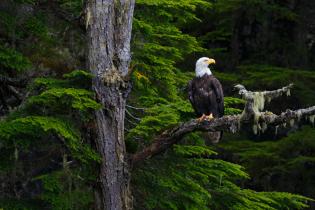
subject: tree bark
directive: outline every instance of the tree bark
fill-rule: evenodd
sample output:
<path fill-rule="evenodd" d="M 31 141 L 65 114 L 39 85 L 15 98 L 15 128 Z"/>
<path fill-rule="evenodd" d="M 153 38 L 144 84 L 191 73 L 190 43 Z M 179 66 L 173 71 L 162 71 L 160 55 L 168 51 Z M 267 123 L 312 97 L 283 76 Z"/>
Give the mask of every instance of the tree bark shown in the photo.
<path fill-rule="evenodd" d="M 98 151 L 102 158 L 99 175 L 100 189 L 100 199 L 102 203 L 99 208 L 109 210 L 132 209 L 132 202 L 129 186 L 129 166 L 127 162 L 126 152 L 124 140 L 124 123 L 126 99 L 130 89 L 129 82 L 124 80 L 128 73 L 128 69 L 131 58 L 130 51 L 130 45 L 132 22 L 134 7 L 134 0 L 88 0 L 86 7 L 86 22 L 88 42 L 88 67 L 94 76 L 92 85 L 98 99 L 103 106 L 103 109 L 96 111 L 97 135 L 96 143 Z"/>

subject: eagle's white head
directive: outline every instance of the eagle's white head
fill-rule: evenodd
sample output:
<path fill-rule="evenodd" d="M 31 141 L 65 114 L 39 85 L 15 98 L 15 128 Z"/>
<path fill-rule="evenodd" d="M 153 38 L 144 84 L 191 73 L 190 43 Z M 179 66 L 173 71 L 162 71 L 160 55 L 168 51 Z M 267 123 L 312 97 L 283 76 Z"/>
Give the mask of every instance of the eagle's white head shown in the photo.
<path fill-rule="evenodd" d="M 197 77 L 201 77 L 206 74 L 209 75 L 213 74 L 212 73 L 208 66 L 210 65 L 208 64 L 215 64 L 215 60 L 207 57 L 203 57 L 199 59 L 198 59 L 196 63 L 196 67 L 195 69 L 196 75 Z"/>

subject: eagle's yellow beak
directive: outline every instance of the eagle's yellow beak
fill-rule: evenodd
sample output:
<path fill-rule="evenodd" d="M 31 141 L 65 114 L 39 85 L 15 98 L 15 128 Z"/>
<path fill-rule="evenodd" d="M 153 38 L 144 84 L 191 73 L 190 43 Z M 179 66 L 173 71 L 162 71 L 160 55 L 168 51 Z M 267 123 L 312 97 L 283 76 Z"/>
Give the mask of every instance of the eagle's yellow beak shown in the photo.
<path fill-rule="evenodd" d="M 208 64 L 215 64 L 217 62 L 213 59 L 209 59 L 208 62 Z"/>

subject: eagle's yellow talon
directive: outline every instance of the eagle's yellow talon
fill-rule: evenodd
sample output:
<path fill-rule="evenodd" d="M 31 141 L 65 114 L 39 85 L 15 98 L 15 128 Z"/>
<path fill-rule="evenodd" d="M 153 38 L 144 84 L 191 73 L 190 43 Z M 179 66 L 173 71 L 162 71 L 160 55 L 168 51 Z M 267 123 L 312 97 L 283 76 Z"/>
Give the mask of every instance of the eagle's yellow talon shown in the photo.
<path fill-rule="evenodd" d="M 201 122 L 205 120 L 207 116 L 204 114 L 199 118 L 196 120 L 199 122 Z"/>
<path fill-rule="evenodd" d="M 206 120 L 210 121 L 210 120 L 214 119 L 212 112 L 211 115 L 210 113 L 207 117 L 206 115 Z"/>

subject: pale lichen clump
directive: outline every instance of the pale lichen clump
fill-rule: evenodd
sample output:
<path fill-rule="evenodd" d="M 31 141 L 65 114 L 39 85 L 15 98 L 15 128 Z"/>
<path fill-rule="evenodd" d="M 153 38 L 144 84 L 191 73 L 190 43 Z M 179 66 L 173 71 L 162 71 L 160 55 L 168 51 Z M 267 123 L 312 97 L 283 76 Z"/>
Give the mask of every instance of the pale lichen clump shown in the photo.
<path fill-rule="evenodd" d="M 102 77 L 104 84 L 104 85 L 109 86 L 117 86 L 117 85 L 124 88 L 127 86 L 125 81 L 124 79 L 118 71 L 113 67 L 111 70 L 105 71 L 105 73 L 103 73 Z"/>
<path fill-rule="evenodd" d="M 272 99 L 273 98 L 267 95 L 265 95 L 265 101 L 267 101 L 267 103 L 270 103 Z"/>
<path fill-rule="evenodd" d="M 290 96 L 292 92 L 289 90 L 293 87 L 293 83 L 283 88 L 271 91 L 253 92 L 245 90 L 247 89 L 242 85 L 239 84 L 234 87 L 239 90 L 239 93 L 247 102 L 241 116 L 240 121 L 244 120 L 244 121 L 248 122 L 253 121 L 252 129 L 255 135 L 261 132 L 265 132 L 268 128 L 268 123 L 273 120 L 273 118 L 277 116 L 272 113 L 267 111 L 263 113 L 262 112 L 264 109 L 266 103 L 270 103 L 273 98 L 279 97 L 283 95 Z M 297 114 L 297 119 L 289 120 L 281 125 L 285 128 L 285 127 L 289 126 L 293 127 L 295 125 L 296 121 L 300 121 L 302 114 L 301 110 Z M 276 136 L 278 132 L 278 126 L 276 129 Z M 269 115 L 266 117 L 261 117 L 264 115 Z M 313 120 L 314 123 L 314 117 Z"/>
<path fill-rule="evenodd" d="M 287 89 L 286 94 L 287 96 L 291 96 L 291 94 L 290 89 Z"/>
<path fill-rule="evenodd" d="M 256 124 L 254 124 L 252 128 L 254 134 L 257 135 L 258 133 L 258 125 Z"/>
<path fill-rule="evenodd" d="M 298 112 L 297 110 L 297 115 L 298 121 L 300 121 L 302 116 L 302 113 L 300 109 Z"/>
<path fill-rule="evenodd" d="M 267 125 L 262 125 L 262 127 L 259 123 L 259 121 L 261 117 L 261 111 L 263 111 L 265 104 L 265 96 L 263 92 L 254 92 L 253 95 L 253 109 L 254 119 L 253 126 L 252 128 L 255 135 L 257 135 L 260 131 L 265 132 L 263 131 L 267 130 Z"/>
<path fill-rule="evenodd" d="M 254 102 L 253 107 L 253 109 L 255 113 L 260 113 L 258 112 L 263 111 L 265 104 L 265 97 L 263 93 L 261 92 L 254 92 L 253 97 Z"/>
<path fill-rule="evenodd" d="M 277 126 L 279 125 L 275 126 L 275 136 L 279 135 L 278 134 L 278 130 L 279 126 Z"/>
<path fill-rule="evenodd" d="M 265 122 L 263 122 L 261 126 L 261 129 L 263 133 L 267 130 L 268 126 L 267 128 L 267 123 Z"/>

